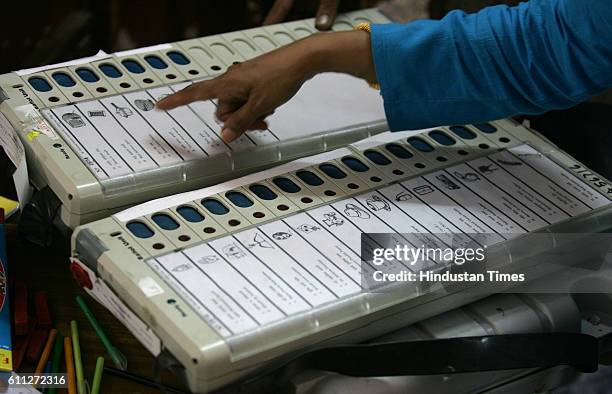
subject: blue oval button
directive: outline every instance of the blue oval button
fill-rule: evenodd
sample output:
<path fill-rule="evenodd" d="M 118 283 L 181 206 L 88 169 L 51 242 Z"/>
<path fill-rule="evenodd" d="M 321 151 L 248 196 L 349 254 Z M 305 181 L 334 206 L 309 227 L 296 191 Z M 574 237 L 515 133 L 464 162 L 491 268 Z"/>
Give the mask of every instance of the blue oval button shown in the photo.
<path fill-rule="evenodd" d="M 277 177 L 272 180 L 275 185 L 285 192 L 290 193 L 295 193 L 300 192 L 301 188 L 291 180 L 287 178 L 283 177 Z"/>
<path fill-rule="evenodd" d="M 194 208 L 190 206 L 182 206 L 177 208 L 177 211 L 181 217 L 182 217 L 189 222 L 195 223 L 200 222 L 204 220 L 204 216 Z"/>
<path fill-rule="evenodd" d="M 207 199 L 203 199 L 201 202 L 204 207 L 210 212 L 216 215 L 223 215 L 228 213 L 229 209 L 224 205 L 216 199 L 208 198 Z"/>
<path fill-rule="evenodd" d="M 249 207 L 253 205 L 253 201 L 247 197 L 247 196 L 242 193 L 235 191 L 230 191 L 225 194 L 225 195 L 233 204 L 241 208 L 245 208 Z"/>
<path fill-rule="evenodd" d="M 156 69 L 164 69 L 168 67 L 168 66 L 160 57 L 153 55 L 149 55 L 144 58 L 148 64 L 152 67 Z"/>
<path fill-rule="evenodd" d="M 430 132 L 429 131 L 429 136 L 441 145 L 448 146 L 454 145 L 456 142 L 453 138 L 447 135 L 447 134 L 440 130 L 434 130 Z"/>
<path fill-rule="evenodd" d="M 99 78 L 91 69 L 83 67 L 76 69 L 76 71 L 77 75 L 84 81 L 89 83 L 93 83 L 99 81 Z"/>
<path fill-rule="evenodd" d="M 297 171 L 296 174 L 300 180 L 311 186 L 319 186 L 323 184 L 324 183 L 323 179 L 322 179 L 314 173 L 310 171 L 304 170 L 300 170 L 302 171 Z"/>
<path fill-rule="evenodd" d="M 495 133 L 497 130 L 497 128 L 491 124 L 489 123 L 482 123 L 478 124 L 474 124 L 474 126 L 483 132 L 489 134 Z"/>
<path fill-rule="evenodd" d="M 56 72 L 52 74 L 53 79 L 61 86 L 66 87 L 72 87 L 76 85 L 76 83 L 72 77 L 66 73 L 62 72 Z"/>
<path fill-rule="evenodd" d="M 276 193 L 266 186 L 264 185 L 259 184 L 256 184 L 249 186 L 249 190 L 250 190 L 260 199 L 268 201 L 276 199 L 278 197 Z"/>
<path fill-rule="evenodd" d="M 108 63 L 104 63 L 99 65 L 99 68 L 104 74 L 105 75 L 110 78 L 118 78 L 122 76 L 123 75 L 119 69 L 113 65 Z"/>
<path fill-rule="evenodd" d="M 476 138 L 476 134 L 467 128 L 463 126 L 451 126 L 450 129 L 452 132 L 461 138 L 470 140 Z"/>
<path fill-rule="evenodd" d="M 127 70 L 131 72 L 131 73 L 140 74 L 145 72 L 144 68 L 140 63 L 133 59 L 126 59 L 121 62 Z"/>
<path fill-rule="evenodd" d="M 374 150 L 367 150 L 363 153 L 369 160 L 378 165 L 385 166 L 390 164 L 391 162 L 389 159 L 379 152 Z"/>
<path fill-rule="evenodd" d="M 28 79 L 28 81 L 33 88 L 37 91 L 42 92 L 48 92 L 52 90 L 52 87 L 46 79 L 39 77 L 32 77 Z"/>
<path fill-rule="evenodd" d="M 346 177 L 347 175 L 340 169 L 336 166 L 332 164 L 331 164 L 326 163 L 319 166 L 319 169 L 325 173 L 328 176 L 334 179 L 342 179 Z"/>
<path fill-rule="evenodd" d="M 180 52 L 176 51 L 172 51 L 167 53 L 167 56 L 175 63 L 179 65 L 186 65 L 190 63 L 190 61 L 185 55 Z"/>
<path fill-rule="evenodd" d="M 346 156 L 341 159 L 341 161 L 351 169 L 354 171 L 359 172 L 365 172 L 369 170 L 369 167 L 362 162 L 358 159 L 354 157 L 350 156 Z"/>
<path fill-rule="evenodd" d="M 412 153 L 400 145 L 394 143 L 390 143 L 385 146 L 386 150 L 393 154 L 395 156 L 402 159 L 408 159 L 412 157 L 413 157 Z"/>
<path fill-rule="evenodd" d="M 133 222 L 129 222 L 126 226 L 130 232 L 134 235 L 139 238 L 149 238 L 153 236 L 154 232 L 145 224 L 139 221 L 134 221 Z"/>
<path fill-rule="evenodd" d="M 180 227 L 179 223 L 174 220 L 170 215 L 163 213 L 158 213 L 160 214 L 155 214 L 152 216 L 152 220 L 161 228 L 165 230 L 174 230 Z"/>
<path fill-rule="evenodd" d="M 434 150 L 433 146 L 421 138 L 417 137 L 411 137 L 407 139 L 407 142 L 416 149 L 423 152 L 430 152 Z"/>

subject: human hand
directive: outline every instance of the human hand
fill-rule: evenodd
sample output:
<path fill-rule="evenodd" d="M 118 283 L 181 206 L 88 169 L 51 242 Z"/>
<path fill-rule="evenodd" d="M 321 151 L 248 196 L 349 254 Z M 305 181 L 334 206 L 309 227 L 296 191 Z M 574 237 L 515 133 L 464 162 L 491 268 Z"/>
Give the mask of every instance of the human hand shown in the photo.
<path fill-rule="evenodd" d="M 331 29 L 337 15 L 339 0 L 320 0 L 315 19 L 315 25 L 318 30 L 327 30 Z M 294 4 L 294 0 L 276 0 L 267 15 L 262 25 L 268 25 L 283 22 Z"/>
<path fill-rule="evenodd" d="M 240 64 L 233 65 L 223 74 L 215 78 L 195 83 L 176 93 L 166 97 L 155 104 L 158 109 L 167 110 L 199 100 L 218 99 L 216 117 L 223 122 L 221 136 L 224 141 L 231 142 L 248 130 L 263 129 L 267 128 L 265 118 L 273 113 L 275 109 L 290 99 L 299 89 L 304 82 L 314 74 L 309 70 L 308 63 L 305 59 L 307 46 L 302 43 L 294 43 Z"/>
<path fill-rule="evenodd" d="M 316 34 L 245 62 L 231 66 L 225 73 L 212 79 L 196 83 L 159 101 L 155 106 L 161 110 L 167 110 L 199 100 L 218 99 L 216 117 L 223 122 L 221 136 L 224 141 L 231 142 L 248 130 L 268 128 L 264 119 L 295 95 L 303 83 L 318 73 L 325 72 L 337 72 L 348 73 L 371 81 L 376 79 L 370 46 L 369 33 L 359 30 L 354 31 L 322 34 Z"/>

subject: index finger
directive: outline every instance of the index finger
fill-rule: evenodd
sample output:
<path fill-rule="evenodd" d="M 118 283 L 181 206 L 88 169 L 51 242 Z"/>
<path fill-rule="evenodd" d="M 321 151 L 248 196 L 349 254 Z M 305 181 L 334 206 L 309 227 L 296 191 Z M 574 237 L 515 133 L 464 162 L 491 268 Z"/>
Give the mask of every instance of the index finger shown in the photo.
<path fill-rule="evenodd" d="M 293 0 L 276 0 L 264 20 L 263 25 L 268 25 L 278 23 L 283 21 L 288 14 L 293 5 Z"/>
<path fill-rule="evenodd" d="M 216 77 L 215 79 L 207 80 L 195 83 L 179 91 L 164 98 L 156 103 L 156 108 L 163 110 L 170 110 L 179 106 L 186 105 L 195 101 L 198 101 L 212 99 L 217 97 L 216 88 Z"/>

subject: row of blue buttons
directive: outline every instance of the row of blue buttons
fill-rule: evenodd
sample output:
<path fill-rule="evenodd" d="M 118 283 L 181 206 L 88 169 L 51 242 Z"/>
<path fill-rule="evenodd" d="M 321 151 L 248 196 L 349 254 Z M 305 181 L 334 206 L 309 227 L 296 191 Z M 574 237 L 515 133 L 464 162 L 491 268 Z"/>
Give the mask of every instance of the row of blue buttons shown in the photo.
<path fill-rule="evenodd" d="M 159 213 L 152 216 L 152 220 L 161 228 L 165 230 L 175 230 L 181 225 L 170 216 L 164 213 Z M 136 236 L 140 238 L 151 238 L 155 233 L 147 225 L 139 221 L 134 221 L 127 224 L 127 228 Z M 200 202 L 209 212 L 215 215 L 226 215 L 230 210 L 221 202 L 212 198 L 206 198 Z M 263 184 L 254 184 L 249 186 L 249 190 L 262 200 L 270 201 L 275 199 L 279 196 L 272 190 Z M 197 210 L 190 206 L 181 206 L 176 210 L 186 221 L 196 223 L 205 220 L 204 216 Z M 301 190 L 300 186 L 287 177 L 276 177 L 271 181 L 284 192 L 293 194 Z M 236 207 L 245 208 L 252 206 L 253 202 L 249 197 L 237 191 L 229 191 L 225 195 Z M 296 171 L 297 177 L 309 186 L 321 186 L 325 181 L 313 172 L 305 170 Z M 341 179 L 346 178 L 347 174 L 337 166 L 329 163 L 323 163 L 318 168 L 332 179 Z M 364 162 L 353 156 L 346 156 L 340 160 L 351 169 L 357 172 L 365 172 L 370 169 Z M 391 154 L 401 159 L 409 159 L 414 155 L 397 143 L 390 143 L 384 146 Z M 375 164 L 383 166 L 391 164 L 391 160 L 379 152 L 372 150 L 365 150 L 364 155 Z M 406 141 L 418 151 L 429 152 L 435 149 L 431 144 L 419 137 L 410 137 Z M 435 130 L 427 133 L 437 142 L 445 146 L 453 145 L 457 142 L 451 137 L 440 130 Z M 476 134 L 464 126 L 454 126 L 450 129 L 457 135 L 465 139 L 476 139 Z M 492 124 L 484 123 L 475 126 L 480 130 L 488 134 L 495 133 L 497 130 Z"/>
<path fill-rule="evenodd" d="M 29 78 L 28 82 L 36 91 L 43 92 L 48 92 L 52 90 L 52 86 L 46 79 L 37 76 Z M 56 72 L 52 74 L 52 78 L 62 87 L 74 87 L 76 84 L 75 80 L 68 74 L 64 72 Z M 90 83 L 98 82 L 99 78 L 94 71 L 89 68 L 83 67 L 76 69 L 77 75 L 84 81 Z M 117 67 L 109 63 L 101 63 L 98 68 L 109 78 L 120 78 L 123 74 Z M 145 73 L 145 69 L 140 63 L 133 59 L 126 59 L 120 62 L 132 73 L 137 74 Z M 145 61 L 152 67 L 156 69 L 164 69 L 168 68 L 167 62 L 155 55 L 149 55 L 144 57 Z M 185 55 L 177 51 L 171 51 L 166 54 L 173 62 L 179 65 L 186 65 L 191 62 Z"/>

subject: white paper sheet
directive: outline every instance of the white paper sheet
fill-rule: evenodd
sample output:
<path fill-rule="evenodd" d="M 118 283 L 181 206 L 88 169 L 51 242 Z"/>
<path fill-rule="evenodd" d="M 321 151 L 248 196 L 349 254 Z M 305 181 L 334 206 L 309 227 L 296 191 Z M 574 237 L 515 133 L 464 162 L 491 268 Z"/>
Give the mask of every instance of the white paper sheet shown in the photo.
<path fill-rule="evenodd" d="M 0 113 L 0 144 L 13 164 L 17 168 L 13 174 L 13 179 L 19 202 L 21 208 L 28 202 L 31 196 L 32 190 L 29 184 L 29 180 L 25 152 L 23 145 L 14 129 L 8 120 Z"/>

